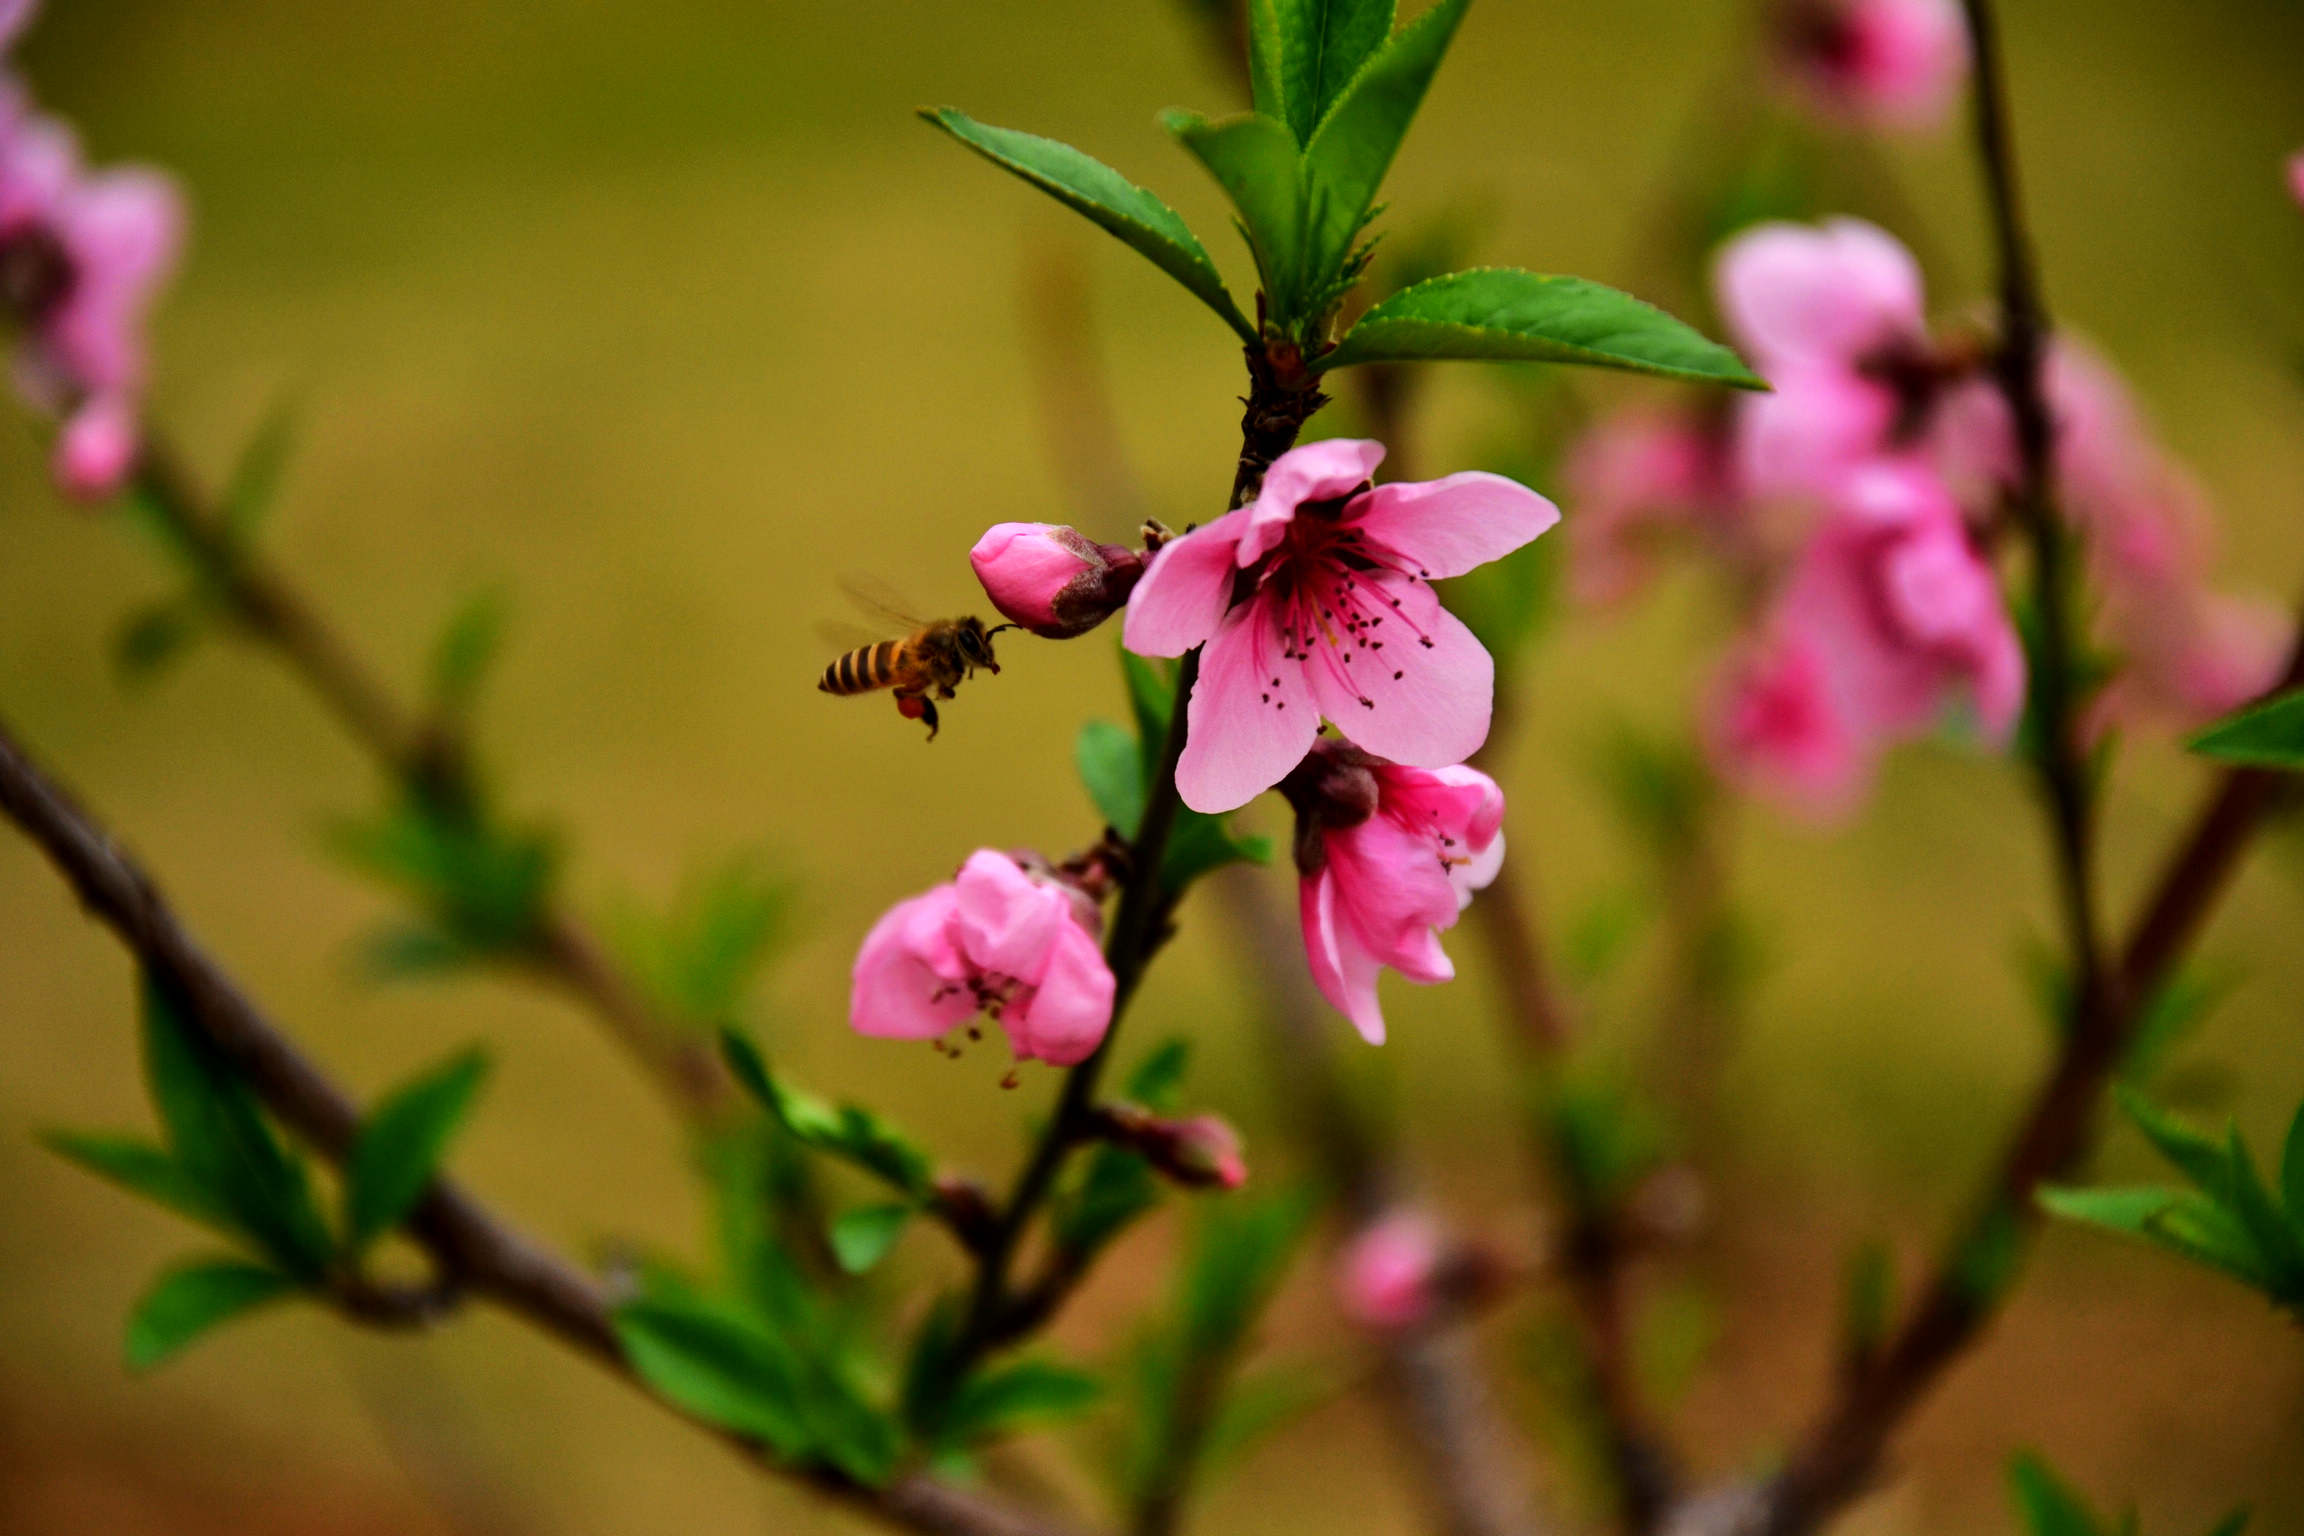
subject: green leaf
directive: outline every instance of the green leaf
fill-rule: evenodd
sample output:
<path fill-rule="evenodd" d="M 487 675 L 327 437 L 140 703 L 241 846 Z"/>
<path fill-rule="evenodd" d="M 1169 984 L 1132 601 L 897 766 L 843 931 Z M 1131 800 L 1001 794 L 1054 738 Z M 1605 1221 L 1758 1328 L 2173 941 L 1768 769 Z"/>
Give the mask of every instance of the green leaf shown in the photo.
<path fill-rule="evenodd" d="M 1279 0 L 1247 0 L 1247 42 L 1252 106 L 1255 111 L 1267 117 L 1285 122 L 1288 116 L 1284 96 L 1285 63 Z"/>
<path fill-rule="evenodd" d="M 1146 753 L 1146 776 L 1155 770 L 1173 716 L 1177 681 L 1174 663 L 1143 657 L 1122 649 L 1119 653 L 1140 740 Z"/>
<path fill-rule="evenodd" d="M 469 966 L 484 958 L 483 953 L 457 937 L 429 923 L 390 922 L 376 928 L 359 942 L 354 967 L 361 976 L 378 984 L 438 977 Z"/>
<path fill-rule="evenodd" d="M 199 1223 L 229 1233 L 234 1229 L 231 1216 L 166 1150 L 140 1138 L 50 1130 L 39 1138 L 50 1150 L 98 1176 Z"/>
<path fill-rule="evenodd" d="M 1173 1037 L 1160 1043 L 1131 1073 L 1125 1082 L 1125 1095 L 1130 1101 L 1161 1112 L 1172 1111 L 1190 1064 L 1192 1043 L 1184 1037 Z"/>
<path fill-rule="evenodd" d="M 222 506 L 222 524 L 229 543 L 235 550 L 244 551 L 252 545 L 274 506 L 298 437 L 298 411 L 284 401 L 272 410 L 242 450 L 225 489 Z"/>
<path fill-rule="evenodd" d="M 180 659 L 201 636 L 203 628 L 202 613 L 187 601 L 173 600 L 150 604 L 132 611 L 117 631 L 113 643 L 113 659 L 117 677 L 126 686 L 139 686 L 155 680 L 166 668 Z"/>
<path fill-rule="evenodd" d="M 1208 1432 L 1201 1458 L 1211 1476 L 1241 1459 L 1258 1442 L 1337 1395 L 1341 1385 L 1327 1373 L 1307 1362 L 1296 1362 L 1284 1367 L 1275 1366 L 1234 1385 L 1225 1397 Z"/>
<path fill-rule="evenodd" d="M 2270 1280 L 2263 1259 L 2238 1217 L 2206 1196 L 2192 1192 L 2153 1188 L 2079 1189 L 2044 1188 L 2038 1197 L 2042 1206 L 2054 1214 L 2141 1239 L 2259 1289 L 2266 1288 Z"/>
<path fill-rule="evenodd" d="M 509 602 L 500 590 L 490 590 L 474 595 L 455 611 L 434 643 L 428 670 L 429 694 L 435 708 L 450 719 L 468 715 L 479 689 L 501 647 L 509 618 Z"/>
<path fill-rule="evenodd" d="M 2300 1106 L 2289 1127 L 2284 1144 L 2281 1175 L 2282 1197 L 2289 1219 L 2304 1228 L 2304 1104 Z"/>
<path fill-rule="evenodd" d="M 723 1055 L 736 1079 L 801 1143 L 853 1162 L 917 1199 L 928 1195 L 932 1179 L 932 1163 L 924 1149 L 880 1116 L 855 1105 L 834 1106 L 781 1084 L 771 1073 L 756 1046 L 743 1033 L 727 1027 L 720 1032 Z"/>
<path fill-rule="evenodd" d="M 1055 140 L 974 121 L 954 108 L 923 109 L 921 117 L 993 162 L 1079 212 L 1148 258 L 1224 319 L 1249 344 L 1259 340 L 1255 329 L 1233 301 L 1202 245 L 1177 214 L 1160 199 L 1079 150 Z"/>
<path fill-rule="evenodd" d="M 2244 1507 L 2234 1511 L 2211 1529 L 2207 1536 L 2240 1536 L 2251 1520 L 2251 1511 Z"/>
<path fill-rule="evenodd" d="M 2021 1453 L 2011 1462 L 2010 1476 L 2015 1503 L 2031 1536 L 2099 1536 L 2097 1520 L 2074 1491 L 2061 1481 L 2042 1459 L 2031 1453 Z"/>
<path fill-rule="evenodd" d="M 2135 1091 L 2122 1086 L 2115 1088 L 2115 1096 L 2121 1108 L 2161 1154 L 2178 1167 L 2197 1187 L 2215 1196 L 2229 1187 L 2231 1175 L 2225 1149 L 2215 1139 L 2195 1130 L 2176 1117 L 2163 1113 Z"/>
<path fill-rule="evenodd" d="M 764 967 L 789 938 L 797 905 L 798 883 L 758 852 L 746 852 L 688 875 L 669 908 L 659 915 L 631 904 L 617 914 L 616 935 L 620 952 L 663 1011 L 682 1022 L 709 1031 L 741 1014 Z"/>
<path fill-rule="evenodd" d="M 2236 712 L 2195 735 L 2188 744 L 2192 751 L 2224 762 L 2304 772 L 2304 688 Z"/>
<path fill-rule="evenodd" d="M 1317 370 L 1372 362 L 1459 359 L 1547 362 L 1598 366 L 1752 389 L 1766 388 L 1734 353 L 1652 306 L 1616 290 L 1581 278 L 1542 275 L 1509 268 L 1477 268 L 1432 279 L 1395 293 L 1370 309 L 1334 349 L 1313 361 Z"/>
<path fill-rule="evenodd" d="M 623 1304 L 614 1315 L 614 1328 L 636 1373 L 669 1401 L 708 1423 L 760 1439 L 786 1460 L 803 1458 L 815 1447 L 804 1410 L 799 1362 L 785 1342 L 759 1323 L 719 1303 L 650 1298 Z"/>
<path fill-rule="evenodd" d="M 2090 1188 L 2043 1185 L 2037 1196 L 2040 1206 L 2056 1216 L 2135 1237 L 2151 1238 L 2156 1221 L 2185 1197 L 2183 1191 L 2153 1187 Z"/>
<path fill-rule="evenodd" d="M 304 1166 L 281 1145 L 265 1121 L 254 1095 L 187 1019 L 182 1001 L 168 984 L 146 972 L 142 1026 L 147 1081 L 174 1159 L 189 1180 L 282 1265 L 300 1276 L 317 1274 L 330 1259 L 333 1243 L 312 1196 Z"/>
<path fill-rule="evenodd" d="M 960 1445 L 981 1440 L 1028 1425 L 1058 1422 L 1078 1416 L 1094 1405 L 1103 1390 L 1096 1376 L 1050 1361 L 1028 1359 L 980 1373 L 963 1384 L 944 1406 L 939 1424 L 939 1439 L 946 1444 Z"/>
<path fill-rule="evenodd" d="M 147 1371 L 182 1350 L 207 1331 L 295 1290 L 298 1282 L 280 1271 L 234 1259 L 213 1259 L 184 1263 L 167 1270 L 137 1304 L 129 1320 L 126 1342 L 127 1363 L 132 1370 Z"/>
<path fill-rule="evenodd" d="M 1886 1243 L 1874 1237 L 1861 1242 L 1848 1257 L 1843 1288 L 1841 1344 L 1844 1359 L 1860 1363 L 1872 1360 L 1886 1338 L 1892 1321 L 1895 1282 L 1893 1257 Z"/>
<path fill-rule="evenodd" d="M 1084 724 L 1075 740 L 1075 765 L 1094 805 L 1106 822 L 1124 838 L 1133 838 L 1142 819 L 1146 790 L 1142 755 L 1136 737 L 1120 726 L 1094 719 Z"/>
<path fill-rule="evenodd" d="M 2304 1299 L 2304 1243 L 2267 1187 L 2236 1127 L 2231 1127 L 2225 1140 L 2229 1182 L 2221 1197 L 2247 1231 L 2266 1268 L 2269 1288 L 2278 1300 Z"/>
<path fill-rule="evenodd" d="M 483 1052 L 473 1048 L 394 1091 L 367 1115 L 347 1165 L 345 1195 L 348 1245 L 355 1254 L 405 1218 L 433 1179 L 441 1154 L 468 1110 L 489 1066 Z"/>
<path fill-rule="evenodd" d="M 1278 36 L 1277 105 L 1283 109 L 1270 114 L 1284 119 L 1299 144 L 1310 143 L 1319 124 L 1363 66 L 1388 41 L 1394 20 L 1393 0 L 1278 0 L 1271 6 Z M 1269 110 L 1259 99 L 1259 110 Z"/>
<path fill-rule="evenodd" d="M 1298 148 L 1287 127 L 1260 112 L 1213 122 L 1191 112 L 1169 112 L 1161 120 L 1168 131 L 1201 162 L 1230 197 L 1256 261 L 1273 322 L 1286 326 L 1300 315 L 1310 274 L 1306 257 L 1306 199 Z"/>
<path fill-rule="evenodd" d="M 553 838 L 543 832 L 506 826 L 491 818 L 482 806 L 411 794 L 376 817 L 340 820 L 329 829 L 329 847 L 344 863 L 411 896 L 443 932 L 480 955 L 518 954 L 536 940 L 545 903 L 559 871 L 559 850 Z"/>
<path fill-rule="evenodd" d="M 1357 72 L 1306 143 L 1303 157 L 1308 211 L 1307 262 L 1315 280 L 1341 271 L 1369 217 L 1381 185 L 1470 0 L 1441 0 L 1396 35 Z"/>
<path fill-rule="evenodd" d="M 1209 1207 L 1180 1283 L 1180 1341 L 1186 1353 L 1206 1357 L 1224 1354 L 1237 1348 L 1279 1284 L 1314 1211 L 1313 1201 L 1300 1191 L 1257 1201 L 1229 1201 Z"/>
<path fill-rule="evenodd" d="M 1274 846 L 1264 837 L 1237 837 L 1229 831 L 1225 817 L 1209 815 L 1180 806 L 1162 861 L 1162 884 L 1172 894 L 1181 894 L 1196 878 L 1234 862 L 1263 864 L 1270 860 Z"/>
<path fill-rule="evenodd" d="M 901 1236 L 916 1207 L 905 1203 L 886 1203 L 853 1208 L 834 1218 L 829 1234 L 833 1252 L 842 1269 L 849 1274 L 863 1274 L 878 1265 Z"/>

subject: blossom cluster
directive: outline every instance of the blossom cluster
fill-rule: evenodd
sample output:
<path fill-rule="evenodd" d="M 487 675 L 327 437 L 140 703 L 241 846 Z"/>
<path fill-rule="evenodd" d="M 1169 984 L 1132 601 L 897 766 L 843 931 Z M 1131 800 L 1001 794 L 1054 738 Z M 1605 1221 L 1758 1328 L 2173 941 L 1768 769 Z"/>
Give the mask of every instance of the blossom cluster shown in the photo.
<path fill-rule="evenodd" d="M 1370 1042 L 1385 1038 L 1376 980 L 1384 968 L 1429 984 L 1454 974 L 1438 938 L 1501 865 L 1503 795 L 1490 777 L 1465 764 L 1486 740 L 1493 705 L 1494 663 L 1478 639 L 1442 606 L 1432 584 L 1508 554 L 1556 524 L 1559 511 L 1536 492 L 1499 476 L 1468 472 L 1425 483 L 1374 484 L 1382 445 L 1339 438 L 1292 449 L 1272 463 L 1254 500 L 1176 538 L 1155 533 L 1142 555 L 1051 524 L 1002 524 L 980 538 L 970 559 L 993 604 L 1013 622 L 1046 638 L 1074 638 L 1124 608 L 1123 644 L 1138 655 L 1162 659 L 1200 651 L 1174 790 L 1192 811 L 1221 815 L 1277 788 L 1295 811 L 1302 930 L 1311 980 Z M 1091 1055 L 1110 1023 L 1114 977 L 1097 949 L 1099 881 L 1022 856 L 980 849 L 952 881 L 893 907 L 867 937 L 853 968 L 852 1025 L 866 1035 L 939 1039 L 983 1012 L 1002 1027 L 1017 1057 L 1067 1065 Z"/>
<path fill-rule="evenodd" d="M 18 331 L 16 374 L 19 390 L 33 406 L 60 422 L 52 473 L 65 492 L 84 499 L 108 498 L 127 481 L 139 451 L 142 402 L 149 372 L 144 327 L 147 309 L 176 264 L 185 222 L 179 193 L 168 177 L 142 167 L 91 168 L 84 164 L 71 126 L 35 109 L 26 88 L 12 76 L 0 75 L 0 302 Z M 11 46 L 32 18 L 35 5 L 18 0 L 0 9 L 0 51 Z"/>
<path fill-rule="evenodd" d="M 1729 779 L 1820 816 L 1846 811 L 1860 799 L 1883 750 L 1955 718 L 1986 743 L 2007 742 L 2023 706 L 2025 661 L 1992 561 L 2020 473 L 2014 432 L 2000 389 L 1986 374 L 1987 339 L 1973 327 L 1930 328 L 1920 265 L 1894 237 L 1861 220 L 1835 219 L 1818 226 L 1771 223 L 1743 232 L 1718 254 L 1714 287 L 1727 325 L 1772 389 L 1706 415 L 1629 414 L 1603 421 L 1567 461 L 1568 485 L 1580 500 L 1574 591 L 1589 602 L 1615 602 L 1638 588 L 1663 537 L 1689 533 L 1731 568 L 1748 614 L 1715 687 L 1706 730 L 1714 756 Z M 2196 487 L 2152 437 L 2115 372 L 2085 344 L 2058 337 L 2047 354 L 2044 387 L 2052 418 L 2055 503 L 2081 543 L 2098 604 L 2093 640 L 2114 669 L 2087 716 L 2093 730 L 2146 718 L 2197 724 L 2254 697 L 2276 673 L 2289 628 L 2274 608 L 2213 589 L 2210 523 Z"/>

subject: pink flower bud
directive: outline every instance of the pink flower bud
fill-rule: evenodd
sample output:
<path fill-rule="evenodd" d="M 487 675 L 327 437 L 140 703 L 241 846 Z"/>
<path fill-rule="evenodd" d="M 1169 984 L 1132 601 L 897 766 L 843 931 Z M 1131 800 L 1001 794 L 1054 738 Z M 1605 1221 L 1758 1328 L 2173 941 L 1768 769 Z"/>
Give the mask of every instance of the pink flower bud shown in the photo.
<path fill-rule="evenodd" d="M 1201 1114 L 1179 1122 L 1174 1127 L 1174 1145 L 1178 1164 L 1226 1191 L 1235 1190 L 1245 1185 L 1248 1175 L 1240 1137 L 1230 1124 L 1216 1115 Z"/>
<path fill-rule="evenodd" d="M 1437 1280 L 1442 1258 L 1438 1232 L 1424 1216 L 1412 1211 L 1391 1213 L 1360 1231 L 1341 1253 L 1337 1273 L 1338 1301 L 1345 1314 L 1365 1327 L 1389 1331 L 1411 1328 L 1430 1316 L 1439 1295 Z"/>
<path fill-rule="evenodd" d="M 2287 183 L 2291 194 L 2300 206 L 2304 206 L 2304 150 L 2300 150 L 2291 156 L 2286 163 Z"/>
<path fill-rule="evenodd" d="M 1034 523 L 1004 523 L 987 530 L 970 552 L 971 565 L 995 606 L 1013 623 L 1047 639 L 1067 639 L 1090 631 L 1123 606 L 1144 570 L 1144 557 L 1123 547 L 1096 543 L 1069 526 Z"/>
<path fill-rule="evenodd" d="M 1966 33 L 1956 0 L 1795 0 L 1778 8 L 1777 47 L 1793 83 L 1818 113 L 1832 119 L 1891 129 L 1928 129 L 1941 122 L 1968 74 L 1969 56 Z"/>
<path fill-rule="evenodd" d="M 57 442 L 52 470 L 61 489 L 75 499 L 92 502 L 107 500 L 119 492 L 134 468 L 138 446 L 137 427 L 132 406 L 117 396 L 99 396 L 81 407 L 65 424 Z"/>

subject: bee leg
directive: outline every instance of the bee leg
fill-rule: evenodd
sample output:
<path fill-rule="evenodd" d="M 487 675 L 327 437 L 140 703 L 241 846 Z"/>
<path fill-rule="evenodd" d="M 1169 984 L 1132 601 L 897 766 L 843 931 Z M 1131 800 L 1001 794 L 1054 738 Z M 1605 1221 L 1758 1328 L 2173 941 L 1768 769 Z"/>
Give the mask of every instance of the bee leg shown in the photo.
<path fill-rule="evenodd" d="M 943 684 L 938 686 L 936 696 L 941 699 L 950 700 L 956 698 L 956 694 L 952 685 Z"/>
<path fill-rule="evenodd" d="M 934 741 L 940 725 L 938 713 L 933 702 L 923 696 L 917 701 L 919 705 L 919 716 L 928 726 L 928 741 Z"/>

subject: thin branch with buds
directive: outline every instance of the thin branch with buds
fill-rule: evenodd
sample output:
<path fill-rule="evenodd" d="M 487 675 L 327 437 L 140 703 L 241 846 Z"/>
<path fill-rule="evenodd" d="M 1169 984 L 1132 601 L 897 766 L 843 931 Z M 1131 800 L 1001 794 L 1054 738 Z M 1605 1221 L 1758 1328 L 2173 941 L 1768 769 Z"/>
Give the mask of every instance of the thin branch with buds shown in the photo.
<path fill-rule="evenodd" d="M 400 700 L 358 660 L 352 649 L 281 573 L 234 537 L 180 460 L 149 430 L 137 467 L 138 500 L 233 618 L 241 635 L 276 654 L 395 783 L 412 792 L 468 800 L 471 770 L 465 743 L 447 722 L 427 720 Z M 707 1118 L 728 1102 L 728 1084 L 713 1052 L 655 1015 L 588 929 L 567 911 L 548 905 L 519 961 L 535 975 L 567 993 L 600 1018 L 616 1041 L 687 1113 Z"/>
<path fill-rule="evenodd" d="M 273 1115 L 318 1153 L 339 1165 L 348 1156 L 361 1128 L 361 1114 L 349 1097 L 288 1039 L 180 923 L 151 878 L 77 802 L 44 774 L 0 723 L 0 812 L 43 851 L 89 912 L 185 1002 L 189 1021 L 247 1081 Z M 443 1284 L 494 1304 L 636 1384 L 640 1384 L 613 1326 L 610 1299 L 600 1282 L 506 1223 L 452 1182 L 436 1179 L 407 1222 L 408 1233 L 432 1258 Z M 897 1528 L 940 1536 L 1068 1536 L 1068 1526 L 913 1473 L 877 1490 L 825 1469 L 778 1468 L 824 1494 Z M 397 1307 L 367 1307 L 348 1296 L 335 1298 L 353 1320 L 399 1327 L 422 1321 Z M 760 1447 L 740 1436 L 692 1420 L 766 1466 Z"/>

